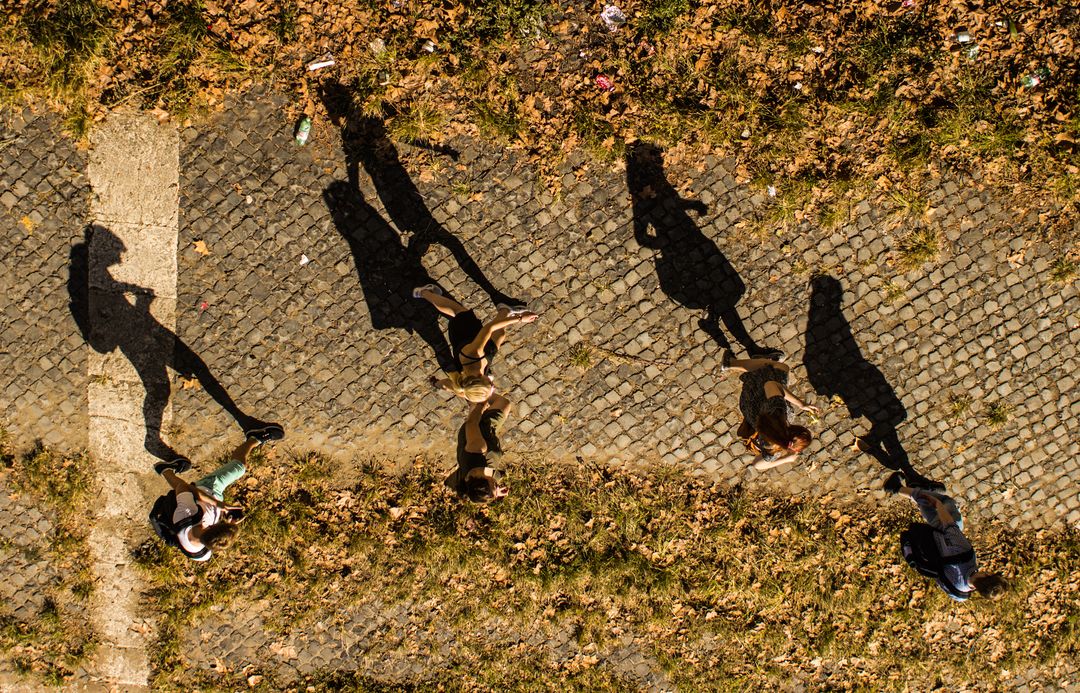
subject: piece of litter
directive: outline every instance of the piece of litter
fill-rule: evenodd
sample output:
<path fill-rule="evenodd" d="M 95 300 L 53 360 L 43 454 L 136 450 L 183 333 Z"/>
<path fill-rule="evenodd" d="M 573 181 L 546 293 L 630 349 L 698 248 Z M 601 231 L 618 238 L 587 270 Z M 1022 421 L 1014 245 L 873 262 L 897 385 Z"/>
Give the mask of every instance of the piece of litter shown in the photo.
<path fill-rule="evenodd" d="M 824 47 L 819 45 L 811 48 L 811 51 L 816 54 L 820 54 L 824 52 Z"/>
<path fill-rule="evenodd" d="M 253 197 L 250 195 L 246 195 L 245 200 L 246 205 L 251 205 L 253 202 Z"/>
<path fill-rule="evenodd" d="M 208 309 L 209 308 L 209 304 L 205 301 L 201 301 L 198 306 L 198 307 L 200 311 L 204 311 Z"/>
<path fill-rule="evenodd" d="M 368 45 L 369 48 L 375 56 L 381 56 L 386 50 L 386 46 L 385 41 L 380 38 L 374 38 Z"/>
<path fill-rule="evenodd" d="M 751 132 L 749 128 L 744 128 L 740 134 L 741 139 L 747 139 L 751 136 Z"/>
<path fill-rule="evenodd" d="M 775 197 L 777 194 L 777 190 L 775 186 L 771 185 L 770 184 L 767 188 L 767 194 L 771 197 Z"/>
<path fill-rule="evenodd" d="M 614 32 L 626 24 L 627 20 L 621 9 L 614 5 L 606 5 L 601 12 L 601 18 L 608 30 Z"/>
<path fill-rule="evenodd" d="M 956 40 L 961 44 L 971 42 L 972 38 L 969 32 L 965 29 L 958 29 L 955 35 Z"/>
<path fill-rule="evenodd" d="M 335 63 L 334 59 L 330 53 L 327 53 L 306 64 L 307 71 L 315 71 L 327 67 L 333 66 Z"/>
<path fill-rule="evenodd" d="M 579 51 L 579 57 L 581 58 L 585 58 L 587 54 L 586 55 L 586 51 L 582 50 L 583 51 Z"/>
<path fill-rule="evenodd" d="M 436 44 L 430 39 L 425 41 L 422 45 L 422 50 L 429 53 L 433 53 L 436 49 Z"/>
<path fill-rule="evenodd" d="M 800 91 L 802 90 L 803 86 L 804 85 L 800 82 L 796 82 L 793 86 L 795 90 Z"/>
<path fill-rule="evenodd" d="M 615 88 L 613 83 L 607 76 L 600 74 L 594 79 L 597 87 L 604 91 L 611 92 Z"/>
<path fill-rule="evenodd" d="M 301 258 L 300 259 L 300 265 L 303 266 L 308 264 L 312 261 L 305 255 L 307 254 L 302 254 Z"/>

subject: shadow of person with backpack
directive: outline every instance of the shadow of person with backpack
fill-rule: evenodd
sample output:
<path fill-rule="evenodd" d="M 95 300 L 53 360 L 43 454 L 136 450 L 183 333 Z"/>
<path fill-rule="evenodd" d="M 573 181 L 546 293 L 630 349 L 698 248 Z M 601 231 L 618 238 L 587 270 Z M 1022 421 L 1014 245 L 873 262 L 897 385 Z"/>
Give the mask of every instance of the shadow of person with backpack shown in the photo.
<path fill-rule="evenodd" d="M 156 297 L 150 289 L 115 279 L 108 269 L 120 264 L 126 248 L 122 240 L 105 227 L 96 224 L 87 229 L 85 241 L 71 247 L 67 288 L 71 314 L 86 342 L 98 353 L 108 354 L 118 349 L 134 368 L 145 390 L 142 409 L 145 427 L 144 449 L 161 460 L 172 460 L 180 455 L 162 439 L 161 427 L 165 409 L 171 393 L 171 386 L 168 372 L 170 368 L 182 376 L 194 377 L 206 392 L 233 417 L 245 432 L 263 428 L 269 424 L 243 412 L 201 358 L 171 330 L 164 326 L 152 312 L 151 307 Z"/>
<path fill-rule="evenodd" d="M 919 473 L 912 465 L 898 435 L 897 428 L 907 417 L 906 408 L 881 371 L 864 357 L 842 309 L 843 287 L 838 279 L 827 275 L 818 275 L 812 279 L 810 305 L 805 336 L 804 364 L 809 382 L 818 394 L 825 397 L 840 396 L 853 420 L 864 416 L 870 425 L 870 432 L 856 439 L 857 449 L 870 455 L 886 469 L 901 471 L 910 485 L 942 490 L 943 486 Z"/>

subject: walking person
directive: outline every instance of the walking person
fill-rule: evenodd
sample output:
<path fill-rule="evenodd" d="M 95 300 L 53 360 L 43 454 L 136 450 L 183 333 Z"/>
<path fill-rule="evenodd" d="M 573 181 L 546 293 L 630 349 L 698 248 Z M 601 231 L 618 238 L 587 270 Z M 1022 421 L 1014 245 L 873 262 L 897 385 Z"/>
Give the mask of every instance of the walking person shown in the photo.
<path fill-rule="evenodd" d="M 192 483 L 186 482 L 179 475 L 191 469 L 191 461 L 182 457 L 155 465 L 155 469 L 169 485 L 171 490 L 156 501 L 150 513 L 150 522 L 156 533 L 169 545 L 178 549 L 187 557 L 196 561 L 208 561 L 215 550 L 223 550 L 231 543 L 244 517 L 243 507 L 224 503 L 224 493 L 227 487 L 242 477 L 246 471 L 245 463 L 250 452 L 259 445 L 283 439 L 284 431 L 279 425 L 272 424 L 265 427 L 246 432 L 246 440 L 232 452 L 228 461 L 210 474 Z"/>
<path fill-rule="evenodd" d="M 935 580 L 939 587 L 955 601 L 965 601 L 974 593 L 993 599 L 1007 590 L 1007 583 L 999 574 L 979 571 L 973 546 L 963 533 L 963 519 L 954 500 L 946 495 L 928 489 L 906 486 L 902 473 L 894 473 L 886 481 L 883 487 L 886 492 L 907 497 L 916 504 L 926 523 L 915 523 L 901 534 L 901 549 L 907 563 L 919 573 Z"/>
<path fill-rule="evenodd" d="M 502 481 L 503 472 L 490 466 L 488 457 L 501 454 L 502 450 L 498 435 L 510 412 L 511 403 L 506 397 L 496 394 L 487 400 L 473 404 L 466 420 L 458 431 L 457 458 L 458 468 L 446 478 L 446 485 L 460 495 L 476 503 L 488 503 L 504 498 L 510 490 Z"/>
<path fill-rule="evenodd" d="M 443 294 L 442 290 L 433 283 L 414 289 L 413 296 L 427 301 L 441 313 L 449 317 L 448 334 L 454 363 L 459 370 L 448 372 L 444 378 L 432 376 L 430 380 L 433 386 L 446 390 L 473 403 L 485 402 L 495 393 L 494 384 L 490 372 L 490 363 L 505 340 L 505 330 L 509 325 L 531 323 L 539 316 L 522 305 L 513 306 L 499 305 L 494 319 L 486 324 L 481 323 L 475 312 Z"/>
<path fill-rule="evenodd" d="M 725 350 L 722 362 L 722 372 L 740 374 L 743 385 L 740 401 L 740 409 L 744 418 L 736 433 L 755 456 L 752 465 L 761 472 L 792 461 L 811 443 L 812 434 L 807 428 L 788 422 L 793 413 L 792 407 L 817 414 L 818 408 L 805 402 L 787 388 L 790 367 L 785 363 L 767 358 L 733 359 L 730 350 Z"/>

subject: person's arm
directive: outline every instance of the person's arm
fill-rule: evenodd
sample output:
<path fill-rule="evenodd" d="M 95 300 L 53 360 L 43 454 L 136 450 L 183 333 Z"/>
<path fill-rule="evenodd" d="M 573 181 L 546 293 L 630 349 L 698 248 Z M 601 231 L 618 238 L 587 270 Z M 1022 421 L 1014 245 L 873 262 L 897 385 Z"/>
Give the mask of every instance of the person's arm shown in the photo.
<path fill-rule="evenodd" d="M 465 451 L 472 453 L 486 453 L 488 448 L 487 443 L 483 436 L 479 425 L 482 416 L 487 407 L 487 401 L 474 404 L 471 409 L 465 423 Z"/>
<path fill-rule="evenodd" d="M 785 386 L 781 386 L 785 400 L 793 405 L 802 411 L 810 411 L 817 415 L 820 411 L 818 407 L 810 405 L 803 401 L 793 393 Z"/>
<path fill-rule="evenodd" d="M 490 339 L 492 334 L 511 325 L 527 322 L 531 322 L 538 317 L 535 313 L 528 312 L 520 315 L 498 319 L 496 319 L 483 326 L 475 338 L 461 350 L 471 357 L 482 357 L 487 343 Z"/>
<path fill-rule="evenodd" d="M 753 462 L 753 466 L 760 471 L 767 470 L 792 461 L 797 458 L 797 454 L 793 453 L 768 461 L 765 461 L 762 456 L 758 455 Z"/>
<path fill-rule="evenodd" d="M 765 358 L 754 358 L 752 359 L 733 361 L 732 364 L 743 368 L 748 372 L 758 370 L 767 367 L 771 367 L 783 372 L 788 372 L 791 368 L 785 363 L 784 363 Z"/>

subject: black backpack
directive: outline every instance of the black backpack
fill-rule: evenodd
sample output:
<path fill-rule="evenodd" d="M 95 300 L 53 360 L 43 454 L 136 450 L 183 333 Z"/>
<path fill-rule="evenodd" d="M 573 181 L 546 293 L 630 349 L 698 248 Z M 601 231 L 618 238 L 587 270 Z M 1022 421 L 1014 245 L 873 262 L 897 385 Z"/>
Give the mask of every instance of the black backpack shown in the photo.
<path fill-rule="evenodd" d="M 170 490 L 167 494 L 160 496 L 155 502 L 149 515 L 150 524 L 159 537 L 168 545 L 176 548 L 190 558 L 195 559 L 201 559 L 210 553 L 210 549 L 204 546 L 199 552 L 190 552 L 181 545 L 177 536 L 179 532 L 185 528 L 197 525 L 202 521 L 202 511 L 201 506 L 195 514 L 176 523 L 172 519 L 177 506 L 175 491 Z"/>
<path fill-rule="evenodd" d="M 951 583 L 945 575 L 944 567 L 974 560 L 975 556 L 973 549 L 944 559 L 941 554 L 934 536 L 939 531 L 926 523 L 913 523 L 908 529 L 901 533 L 900 537 L 902 553 L 908 565 L 924 576 L 934 579 L 951 596 L 960 600 L 967 600 L 969 593 L 959 589 Z"/>

